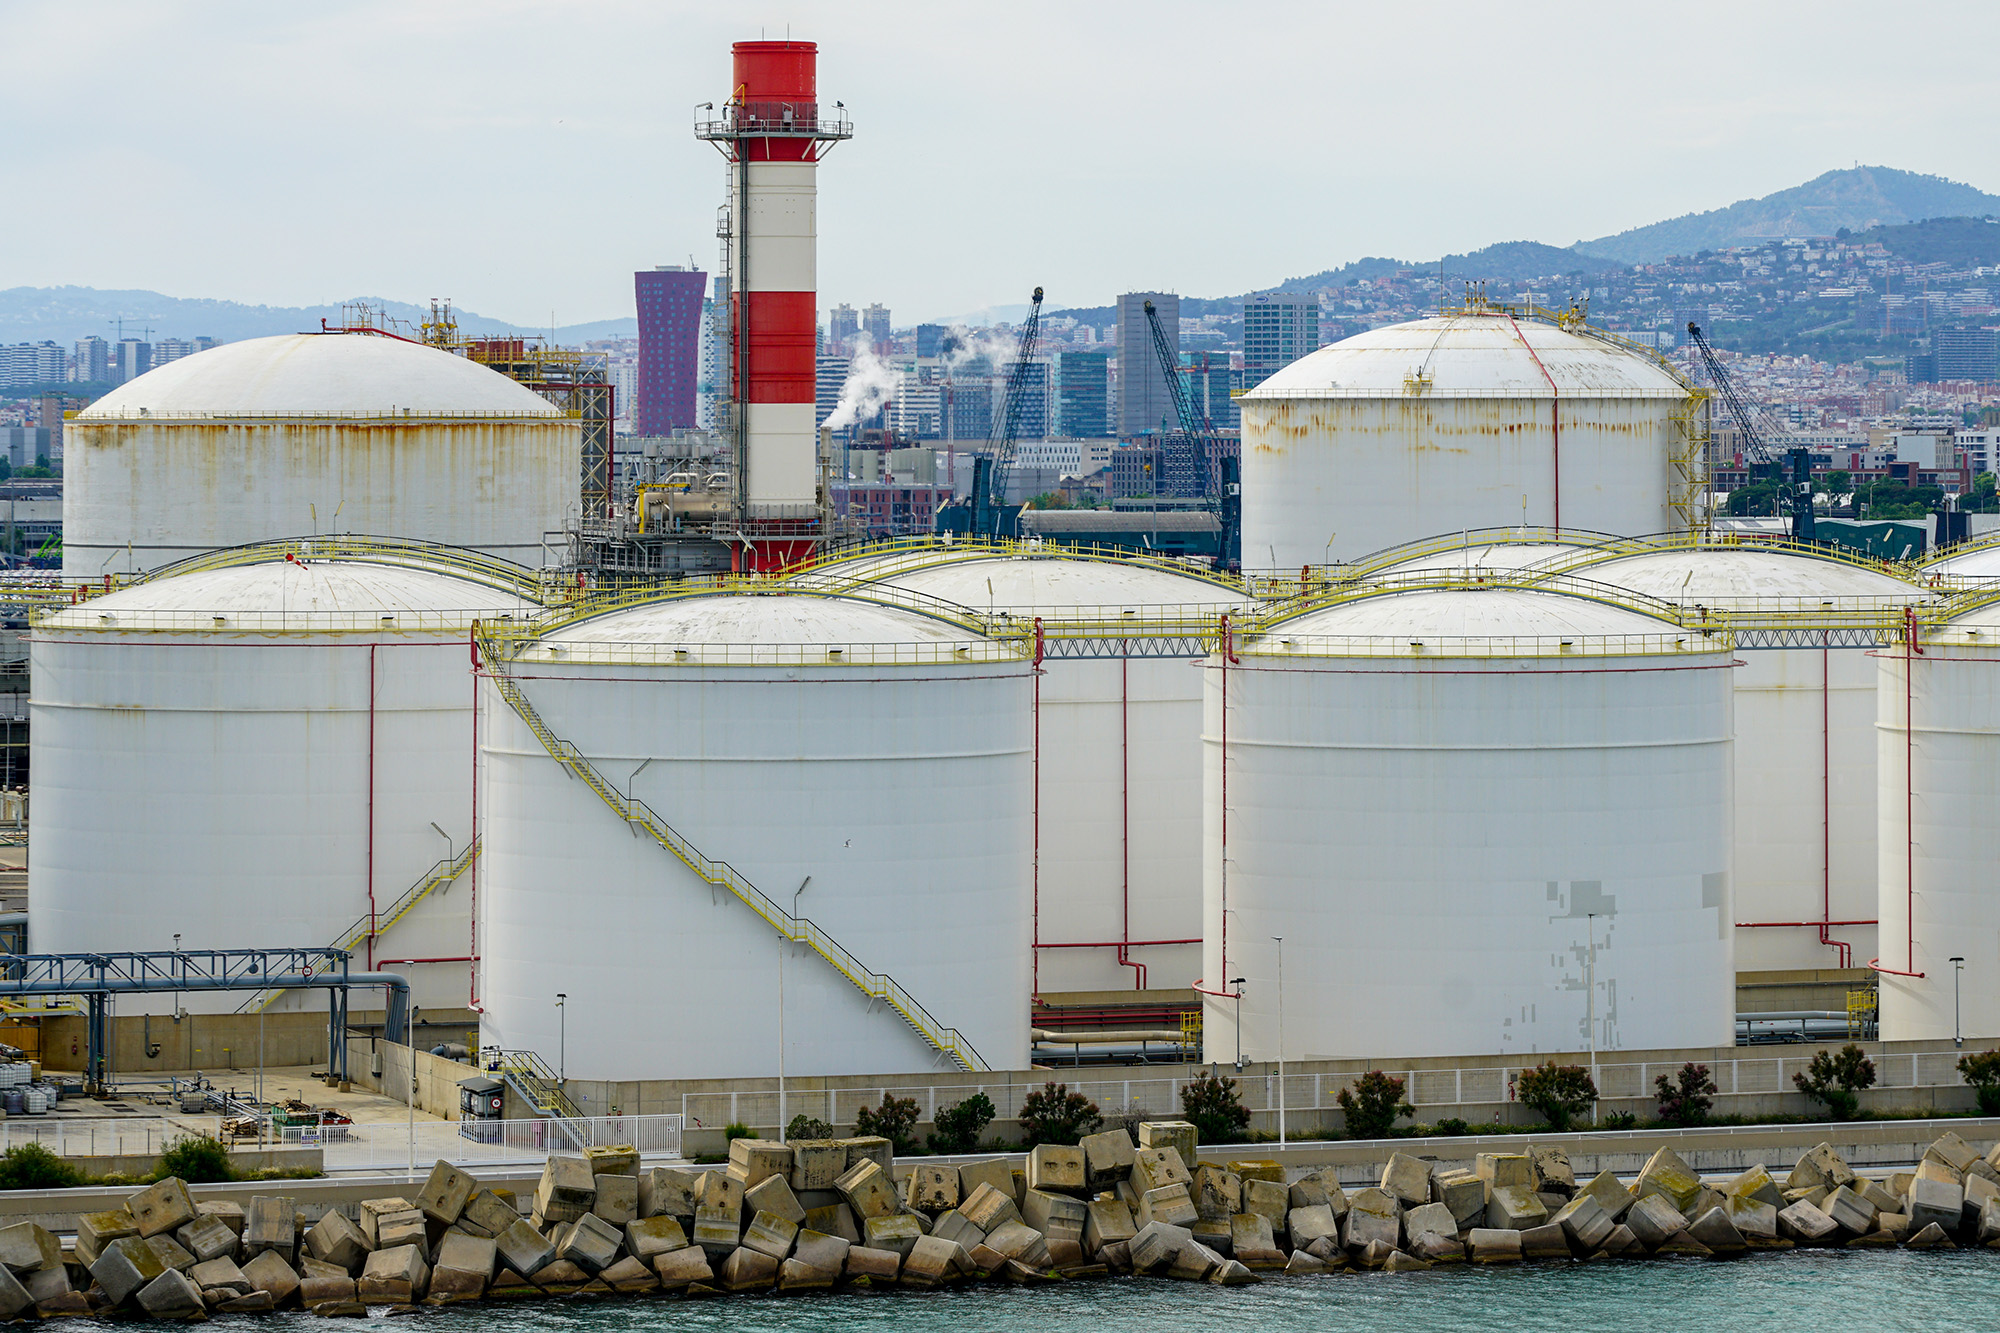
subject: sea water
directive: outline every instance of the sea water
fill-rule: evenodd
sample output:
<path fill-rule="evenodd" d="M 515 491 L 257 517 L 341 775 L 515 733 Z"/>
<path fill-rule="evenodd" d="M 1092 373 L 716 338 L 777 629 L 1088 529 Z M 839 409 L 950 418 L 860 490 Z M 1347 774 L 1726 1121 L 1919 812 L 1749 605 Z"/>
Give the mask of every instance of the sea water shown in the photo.
<path fill-rule="evenodd" d="M 1760 1254 L 1732 1260 L 1675 1259 L 1476 1268 L 1462 1264 L 1406 1274 L 1361 1273 L 1289 1278 L 1271 1273 L 1259 1285 L 1225 1288 L 1157 1279 L 1107 1278 L 1029 1288 L 989 1285 L 931 1292 L 895 1291 L 743 1296 L 693 1300 L 678 1297 L 493 1303 L 427 1312 L 417 1320 L 338 1321 L 457 1333 L 499 1328 L 557 1333 L 1068 1333 L 1207 1333 L 1238 1329 L 1269 1333 L 1441 1333 L 1445 1330 L 1678 1330 L 1682 1333 L 1766 1333 L 1773 1328 L 1982 1329 L 2000 1327 L 2000 1253 L 1806 1250 Z M 297 1314 L 284 1320 L 297 1333 L 303 1320 L 324 1331 L 328 1322 Z"/>

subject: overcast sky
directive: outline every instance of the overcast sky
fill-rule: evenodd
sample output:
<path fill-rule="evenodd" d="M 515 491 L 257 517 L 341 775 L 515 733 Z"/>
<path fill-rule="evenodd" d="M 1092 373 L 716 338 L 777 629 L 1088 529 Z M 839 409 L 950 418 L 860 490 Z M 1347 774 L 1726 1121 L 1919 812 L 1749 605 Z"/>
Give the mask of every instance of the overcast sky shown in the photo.
<path fill-rule="evenodd" d="M 1785 188 L 1856 161 L 1940 174 L 2000 193 L 1995 0 L 1615 3 L 1258 3 L 1253 0 L 1008 0 L 997 4 L 482 0 L 317 0 L 313 3 L 0 2 L 8 204 L 0 212 L 0 287 L 73 284 L 296 306 L 366 294 L 414 301 L 449 295 L 463 308 L 535 325 L 631 315 L 634 268 L 714 259 L 713 217 L 725 184 L 716 151 L 690 136 L 693 105 L 728 95 L 730 41 L 789 35 L 819 42 L 821 100 L 844 100 L 857 129 L 820 170 L 820 304 L 888 302 L 898 325 L 1022 300 L 1039 283 L 1053 306 L 1102 304 L 1126 289 L 1230 295 L 1374 253 L 1421 259 L 1513 238 L 1563 244 Z"/>

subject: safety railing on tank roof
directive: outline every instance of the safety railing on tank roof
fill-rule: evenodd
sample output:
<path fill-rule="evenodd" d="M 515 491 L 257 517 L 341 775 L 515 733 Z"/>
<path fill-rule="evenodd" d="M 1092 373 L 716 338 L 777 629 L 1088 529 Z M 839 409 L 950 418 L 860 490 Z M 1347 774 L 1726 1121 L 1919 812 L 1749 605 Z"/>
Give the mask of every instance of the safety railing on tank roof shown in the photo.
<path fill-rule="evenodd" d="M 963 605 L 923 593 L 897 588 L 860 585 L 846 588 L 818 588 L 752 575 L 728 574 L 711 576 L 706 582 L 689 579 L 665 586 L 651 585 L 620 589 L 608 594 L 587 594 L 537 614 L 531 622 L 535 632 L 544 634 L 615 612 L 729 594 L 814 597 L 865 603 L 917 614 L 977 634 L 988 633 L 987 620 Z"/>
<path fill-rule="evenodd" d="M 1306 571 L 1320 571 L 1319 578 L 1360 577 L 1414 560 L 1492 546 L 1554 546 L 1591 548 L 1625 539 L 1609 534 L 1575 530 L 1514 525 L 1505 527 L 1474 529 L 1384 548 L 1351 561 L 1330 565 L 1307 565 Z M 1257 571 L 1259 577 L 1271 578 L 1290 577 L 1296 580 L 1299 575 L 1268 571 Z"/>
<path fill-rule="evenodd" d="M 1614 538 L 1569 561 L 1563 568 L 1573 569 L 1630 556 L 1702 549 L 1745 549 L 1811 558 L 1897 578 L 1917 586 L 1918 568 L 1910 563 L 1877 559 L 1848 548 L 1796 543 L 1788 534 L 1733 530 L 1722 531 L 1673 533 L 1631 538 Z"/>
<path fill-rule="evenodd" d="M 72 424 L 83 426 L 110 422 L 124 424 L 160 421 L 275 422 L 317 422 L 386 421 L 417 423 L 433 421 L 518 422 L 564 422 L 565 412 L 551 405 L 547 411 L 514 411 L 432 410 L 428 409 L 256 411 L 131 409 L 127 410 L 94 409 L 73 419 Z"/>
<path fill-rule="evenodd" d="M 177 561 L 131 579 L 132 583 L 148 582 L 190 573 L 268 563 L 288 559 L 309 563 L 322 560 L 372 563 L 446 574 L 514 593 L 528 600 L 541 600 L 544 572 L 474 550 L 400 538 L 349 534 L 339 534 L 260 542 L 213 550 Z"/>
<path fill-rule="evenodd" d="M 641 828 L 705 882 L 727 890 L 789 940 L 807 944 L 868 997 L 884 1001 L 929 1044 L 968 1072 L 986 1071 L 989 1067 L 960 1031 L 941 1023 L 893 977 L 871 971 L 813 921 L 787 912 L 727 863 L 708 858 L 642 801 L 629 796 L 608 781 L 577 747 L 553 733 L 506 667 L 507 657 L 501 642 L 476 639 L 482 658 L 481 669 L 553 758 L 574 776 L 583 780 L 627 825 Z"/>
<path fill-rule="evenodd" d="M 1032 632 L 1005 639 L 976 638 L 962 643 L 829 643 L 797 644 L 688 642 L 684 644 L 563 639 L 560 643 L 524 639 L 508 653 L 510 661 L 535 664 L 562 663 L 638 666 L 744 666 L 829 667 L 963 664 L 1026 661 L 1033 655 Z"/>
<path fill-rule="evenodd" d="M 1728 632 L 1691 630 L 1678 633 L 1534 635 L 1459 635 L 1407 634 L 1351 635 L 1287 634 L 1280 628 L 1234 642 L 1233 651 L 1240 656 L 1267 657 L 1501 659 L 1552 657 L 1666 656 L 1696 654 L 1711 655 L 1730 651 L 1733 645 Z"/>
<path fill-rule="evenodd" d="M 64 632 L 155 634 L 194 632 L 243 634 L 262 637 L 352 635 L 455 635 L 460 641 L 483 612 L 471 610 L 447 612 L 415 611 L 377 612 L 368 610 L 219 611 L 99 609 L 93 601 L 76 604 L 47 605 L 30 609 L 29 622 L 33 629 Z"/>
<path fill-rule="evenodd" d="M 1301 599 L 1264 619 L 1267 628 L 1315 610 L 1384 595 L 1424 591 L 1468 591 L 1491 592 L 1524 591 L 1562 594 L 1612 606 L 1684 626 L 1691 624 L 1685 609 L 1679 604 L 1604 582 L 1561 573 L 1530 569 L 1472 567 L 1435 568 L 1381 573 L 1370 578 L 1341 583 Z"/>
<path fill-rule="evenodd" d="M 870 582 L 917 570 L 969 559 L 992 558 L 1032 558 L 1089 561 L 1152 569 L 1206 582 L 1237 597 L 1245 593 L 1241 579 L 1216 572 L 1203 563 L 1097 544 L 1073 544 L 1042 538 L 1016 539 L 954 536 L 905 538 L 854 548 L 844 548 L 834 559 L 808 566 L 788 576 L 786 582 L 815 584 L 826 578 L 847 582 Z M 840 567 L 859 563 L 866 567 L 843 580 Z"/>

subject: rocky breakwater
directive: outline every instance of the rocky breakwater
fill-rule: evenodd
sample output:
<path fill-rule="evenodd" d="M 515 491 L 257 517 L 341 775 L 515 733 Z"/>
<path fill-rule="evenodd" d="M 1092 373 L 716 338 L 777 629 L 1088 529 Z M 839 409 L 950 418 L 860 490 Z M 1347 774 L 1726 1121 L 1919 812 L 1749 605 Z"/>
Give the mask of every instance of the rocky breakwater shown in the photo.
<path fill-rule="evenodd" d="M 122 1209 L 80 1217 L 73 1250 L 33 1222 L 0 1228 L 0 1318 L 127 1313 L 170 1319 L 303 1308 L 334 1317 L 374 1308 L 571 1295 L 798 1293 L 862 1287 L 928 1288 L 981 1279 L 1033 1284 L 1120 1272 L 1237 1286 L 1265 1272 L 1416 1271 L 1443 1264 L 1729 1256 L 1801 1246 L 2000 1247 L 2000 1146 L 1983 1155 L 1950 1132 L 1932 1144 L 1915 1170 L 1877 1181 L 1858 1174 L 1826 1143 L 1804 1154 L 1781 1181 L 1760 1165 L 1727 1180 L 1705 1181 L 1663 1147 L 1629 1187 L 1607 1172 L 1579 1185 L 1560 1150 L 1481 1155 L 1462 1168 L 1395 1153 L 1376 1185 L 1346 1193 L 1330 1168 L 1291 1179 L 1275 1161 L 1199 1162 L 1191 1125 L 1154 1122 L 1089 1137 L 1076 1147 L 1038 1146 L 1020 1169 L 1001 1159 L 960 1166 L 920 1162 L 897 1182 L 887 1139 L 861 1138 L 776 1144 L 736 1139 L 727 1169 L 642 1168 L 630 1147 L 551 1157 L 528 1206 L 440 1161 L 417 1198 L 384 1197 L 307 1221 L 286 1196 L 196 1205 L 180 1180 L 137 1191 Z"/>

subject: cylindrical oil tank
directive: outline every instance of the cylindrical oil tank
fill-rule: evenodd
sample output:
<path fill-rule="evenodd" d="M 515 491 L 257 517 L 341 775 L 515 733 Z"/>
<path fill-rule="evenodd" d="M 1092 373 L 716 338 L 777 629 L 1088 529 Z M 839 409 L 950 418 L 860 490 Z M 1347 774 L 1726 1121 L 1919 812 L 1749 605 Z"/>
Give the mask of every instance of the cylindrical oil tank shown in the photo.
<path fill-rule="evenodd" d="M 485 1043 L 563 1058 L 572 1078 L 771 1077 L 782 1066 L 789 1075 L 916 1072 L 950 1065 L 936 1048 L 812 948 L 785 939 L 735 891 L 696 871 L 662 844 L 663 835 L 730 867 L 783 913 L 811 919 L 867 970 L 891 977 L 942 1026 L 957 1029 L 990 1068 L 1020 1068 L 1029 1054 L 1032 644 L 1025 638 L 993 640 L 950 620 L 842 598 L 797 594 L 688 596 L 584 617 L 486 662 L 614 794 L 610 801 L 557 760 L 492 677 L 482 686 L 480 922 Z"/>
<path fill-rule="evenodd" d="M 1699 394 L 1662 361 L 1590 332 L 1476 307 L 1463 312 L 1371 330 L 1318 350 L 1264 380 L 1242 398 L 1242 556 L 1244 567 L 1286 570 L 1345 561 L 1441 531 L 1519 525 L 1635 536 L 1685 528 L 1696 489 Z"/>
<path fill-rule="evenodd" d="M 2000 1038 L 2000 870 L 2000 844 L 1994 839 L 1994 812 L 2000 809 L 2000 603 L 1988 603 L 1927 631 L 1918 625 L 1878 654 L 1879 822 L 1879 1032 L 1884 1041 Z"/>
<path fill-rule="evenodd" d="M 29 859 L 32 946 L 38 953 L 235 948 L 351 947 L 354 971 L 373 966 L 407 974 L 419 1005 L 463 1009 L 470 998 L 470 887 L 459 861 L 472 839 L 472 725 L 474 698 L 469 629 L 475 617 L 528 616 L 536 607 L 503 583 L 476 582 L 441 568 L 292 555 L 295 551 L 161 578 L 39 616 L 32 629 L 31 755 L 37 808 Z M 184 996 L 183 1008 L 236 1010 L 245 995 Z M 169 1012 L 174 996 L 121 999 L 120 1012 Z M 205 1067 L 191 1049 L 162 1055 L 167 1068 Z M 323 999 L 296 992 L 275 1007 L 317 1006 Z"/>
<path fill-rule="evenodd" d="M 1954 584 L 2000 580 L 2000 540 L 1987 540 L 1974 545 L 1963 545 L 1952 549 L 1923 565 L 1923 574 L 1945 576 Z"/>
<path fill-rule="evenodd" d="M 1023 622 L 1044 621 L 1044 656 L 1035 694 L 1036 981 L 1038 994 L 1186 988 L 1200 972 L 1200 734 L 1202 634 L 1252 604 L 1232 583 L 1150 561 L 1041 555 L 994 558 L 932 551 L 877 570 L 880 583 Z"/>
<path fill-rule="evenodd" d="M 1686 546 L 1625 555 L 1595 555 L 1562 566 L 1566 574 L 1679 604 L 1688 612 L 1717 611 L 1734 627 L 1740 667 L 1734 672 L 1736 809 L 1734 873 L 1738 968 L 1746 972 L 1859 967 L 1876 952 L 1876 651 L 1901 608 L 1930 596 L 1917 586 L 1876 566 L 1827 553 L 1725 546 Z"/>
<path fill-rule="evenodd" d="M 1308 612 L 1211 656 L 1206 665 L 1204 1045 L 1211 1060 L 1235 1051 L 1239 1002 L 1243 1055 L 1260 1060 L 1289 1059 L 1573 1053 L 1596 1050 L 1726 1045 L 1733 1039 L 1734 997 L 1730 903 L 1730 652 L 1716 643 L 1624 606 L 1553 593 L 1499 588 L 1385 593 Z"/>
<path fill-rule="evenodd" d="M 319 533 L 375 534 L 462 546 L 533 566 L 545 563 L 545 534 L 560 530 L 579 502 L 581 434 L 577 422 L 525 386 L 466 358 L 398 338 L 360 334 L 273 336 L 222 345 L 167 364 L 103 396 L 65 426 L 64 574 L 73 579 L 158 568 L 206 550 Z"/>

